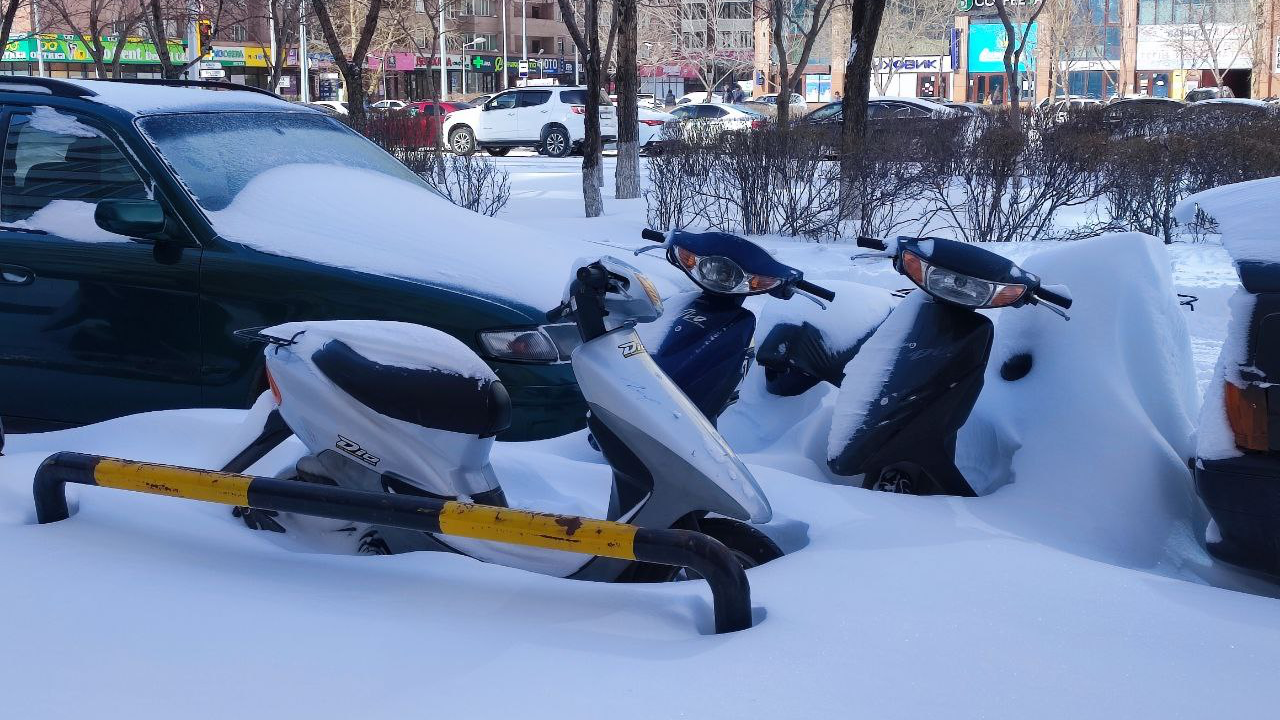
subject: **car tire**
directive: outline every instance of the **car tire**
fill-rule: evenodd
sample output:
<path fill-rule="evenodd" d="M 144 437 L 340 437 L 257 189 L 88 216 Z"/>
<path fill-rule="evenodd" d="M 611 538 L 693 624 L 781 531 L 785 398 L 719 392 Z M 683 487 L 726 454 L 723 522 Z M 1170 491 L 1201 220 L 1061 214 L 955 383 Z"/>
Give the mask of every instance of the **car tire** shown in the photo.
<path fill-rule="evenodd" d="M 546 155 L 555 158 L 562 158 L 568 156 L 572 149 L 572 142 L 567 130 L 563 126 L 553 125 L 544 132 L 542 146 Z"/>
<path fill-rule="evenodd" d="M 488 154 L 492 156 L 499 157 L 505 156 L 510 152 L 510 148 L 506 147 L 493 147 L 485 149 Z"/>
<path fill-rule="evenodd" d="M 449 134 L 449 148 L 457 155 L 469 156 L 474 154 L 477 148 L 474 134 L 470 127 L 463 126 L 452 130 Z"/>

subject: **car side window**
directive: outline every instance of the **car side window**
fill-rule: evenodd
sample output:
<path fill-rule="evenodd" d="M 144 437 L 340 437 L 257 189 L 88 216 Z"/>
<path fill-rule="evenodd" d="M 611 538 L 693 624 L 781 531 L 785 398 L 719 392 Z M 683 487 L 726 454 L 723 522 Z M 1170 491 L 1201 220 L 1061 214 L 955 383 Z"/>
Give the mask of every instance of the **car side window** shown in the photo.
<path fill-rule="evenodd" d="M 548 102 L 551 96 L 551 91 L 524 90 L 519 92 L 519 107 L 532 107 L 544 104 Z"/>
<path fill-rule="evenodd" d="M 111 139 L 75 116 L 47 107 L 36 107 L 32 112 L 12 115 L 7 133 L 0 179 L 0 223 L 27 222 L 34 228 L 66 235 L 68 223 L 94 231 L 93 213 L 97 202 L 108 199 L 149 199 L 150 192 L 126 157 Z"/>
<path fill-rule="evenodd" d="M 516 107 L 517 99 L 517 93 L 511 92 L 498 95 L 491 99 L 485 109 L 490 110 L 511 109 Z"/>
<path fill-rule="evenodd" d="M 699 112 L 698 117 L 701 119 L 715 119 L 720 118 L 728 114 L 725 109 L 717 106 L 707 105 L 703 105 L 699 107 Z"/>
<path fill-rule="evenodd" d="M 820 120 L 833 119 L 841 113 L 842 109 L 842 105 L 838 103 L 833 103 L 819 108 L 811 113 L 809 116 L 816 120 Z"/>
<path fill-rule="evenodd" d="M 687 105 L 675 108 L 671 113 L 675 117 L 682 120 L 686 119 L 690 119 L 694 116 L 691 107 Z"/>
<path fill-rule="evenodd" d="M 891 108 L 883 103 L 868 103 L 868 117 L 872 119 L 881 119 L 891 116 Z"/>

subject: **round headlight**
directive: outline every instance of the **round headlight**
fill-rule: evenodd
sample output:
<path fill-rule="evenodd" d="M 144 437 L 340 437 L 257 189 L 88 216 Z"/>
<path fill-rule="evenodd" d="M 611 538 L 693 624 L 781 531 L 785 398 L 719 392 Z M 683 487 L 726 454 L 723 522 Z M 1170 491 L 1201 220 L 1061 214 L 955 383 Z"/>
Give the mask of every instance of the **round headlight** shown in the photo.
<path fill-rule="evenodd" d="M 698 282 L 713 291 L 732 292 L 744 281 L 745 273 L 737 264 L 728 258 L 719 256 L 700 257 L 694 270 L 695 275 Z"/>

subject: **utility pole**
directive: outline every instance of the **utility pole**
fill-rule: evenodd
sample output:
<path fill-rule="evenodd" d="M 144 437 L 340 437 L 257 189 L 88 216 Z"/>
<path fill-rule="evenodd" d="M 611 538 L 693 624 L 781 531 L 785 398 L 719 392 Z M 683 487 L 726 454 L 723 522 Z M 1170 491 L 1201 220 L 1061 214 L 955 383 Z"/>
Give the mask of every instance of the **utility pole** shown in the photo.
<path fill-rule="evenodd" d="M 32 31 L 31 35 L 35 42 L 35 51 L 38 68 L 38 75 L 42 77 L 46 76 L 45 68 L 40 40 L 38 36 L 40 29 L 40 17 L 39 13 L 38 0 L 32 0 L 30 9 L 31 13 Z"/>
<path fill-rule="evenodd" d="M 439 98 L 442 102 L 447 99 L 448 86 L 447 81 L 447 61 L 444 20 L 445 20 L 445 4 L 446 0 L 436 0 L 439 4 L 438 11 L 438 38 L 440 71 L 439 82 L 440 87 L 439 94 Z"/>
<path fill-rule="evenodd" d="M 199 62 L 197 62 L 197 48 L 199 44 L 199 35 L 198 22 L 200 9 L 198 0 L 188 0 L 187 4 L 188 20 L 186 36 L 187 61 L 188 65 L 184 72 L 186 79 L 194 80 L 199 78 Z M 123 37 L 118 41 L 124 41 Z"/>
<path fill-rule="evenodd" d="M 304 103 L 310 102 L 308 43 L 304 9 L 300 14 L 298 49 L 300 73 L 299 90 L 299 100 Z"/>
<path fill-rule="evenodd" d="M 501 75 L 501 90 L 507 89 L 509 85 L 508 79 L 509 75 L 508 69 L 506 65 L 508 56 L 508 36 L 507 19 L 508 11 L 507 0 L 501 0 L 502 24 L 502 33 L 503 37 L 501 49 L 502 54 L 501 63 L 502 68 Z"/>
<path fill-rule="evenodd" d="M 281 75 L 281 68 L 277 68 L 277 58 L 276 35 L 274 23 L 278 9 L 277 0 L 270 0 L 268 13 L 269 47 L 269 61 L 268 65 L 270 70 L 274 70 L 277 77 L 276 86 L 268 88 L 271 92 L 279 93 L 279 78 Z"/>
<path fill-rule="evenodd" d="M 528 58 L 527 17 L 527 0 L 522 0 L 522 67 L 524 68 L 526 77 L 528 76 Z"/>

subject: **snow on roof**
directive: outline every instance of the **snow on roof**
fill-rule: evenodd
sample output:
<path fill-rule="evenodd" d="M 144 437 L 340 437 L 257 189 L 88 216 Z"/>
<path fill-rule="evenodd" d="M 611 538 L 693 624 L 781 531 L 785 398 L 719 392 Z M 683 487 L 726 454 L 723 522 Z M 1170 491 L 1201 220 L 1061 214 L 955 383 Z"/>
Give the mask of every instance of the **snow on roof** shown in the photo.
<path fill-rule="evenodd" d="M 1174 211 L 1174 216 L 1184 227 L 1195 222 L 1197 208 L 1216 221 L 1222 244 L 1237 265 L 1243 262 L 1280 262 L 1280 205 L 1275 201 L 1280 195 L 1280 176 L 1226 185 L 1193 194 L 1179 202 Z"/>
<path fill-rule="evenodd" d="M 1269 109 L 1273 106 L 1261 100 L 1248 98 L 1212 98 L 1193 103 L 1193 105 L 1244 105 Z"/>
<path fill-rule="evenodd" d="M 72 79 L 66 81 L 90 89 L 97 95 L 87 100 L 116 107 L 134 114 L 151 114 L 165 112 L 224 110 L 253 111 L 304 111 L 300 106 L 258 92 L 230 90 L 215 90 L 204 88 L 167 86 L 137 83 Z"/>

